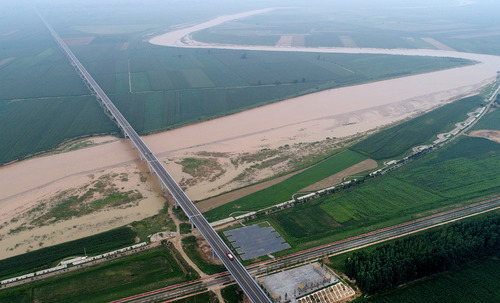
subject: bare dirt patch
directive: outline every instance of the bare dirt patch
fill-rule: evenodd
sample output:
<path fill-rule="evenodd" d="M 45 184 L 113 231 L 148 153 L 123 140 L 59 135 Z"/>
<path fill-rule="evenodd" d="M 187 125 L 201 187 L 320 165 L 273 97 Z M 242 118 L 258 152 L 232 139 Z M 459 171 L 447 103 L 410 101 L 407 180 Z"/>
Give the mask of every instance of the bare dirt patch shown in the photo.
<path fill-rule="evenodd" d="M 222 265 L 222 261 L 220 259 L 216 258 L 213 257 L 213 251 L 212 249 L 206 240 L 199 234 L 198 234 L 196 238 L 197 245 L 196 249 L 200 255 L 202 259 L 203 259 L 208 263 L 213 264 Z"/>
<path fill-rule="evenodd" d="M 335 174 L 316 183 L 306 187 L 299 191 L 315 191 L 335 185 L 341 183 L 345 177 L 351 176 L 362 172 L 368 170 L 376 168 L 378 166 L 377 162 L 371 159 L 367 159 Z"/>
<path fill-rule="evenodd" d="M 472 131 L 468 134 L 471 136 L 476 137 L 481 137 L 495 142 L 500 143 L 500 131 L 498 130 L 478 130 L 474 131 Z"/>

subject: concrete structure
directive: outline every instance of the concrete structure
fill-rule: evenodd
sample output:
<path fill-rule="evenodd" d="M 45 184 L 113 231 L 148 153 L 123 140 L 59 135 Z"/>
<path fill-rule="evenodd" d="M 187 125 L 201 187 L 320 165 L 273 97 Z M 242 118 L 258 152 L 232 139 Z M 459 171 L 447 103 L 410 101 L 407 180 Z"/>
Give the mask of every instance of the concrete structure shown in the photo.
<path fill-rule="evenodd" d="M 316 291 L 321 288 L 337 283 L 339 281 L 330 270 L 316 262 L 314 263 L 305 265 L 266 276 L 258 280 L 267 290 L 274 302 L 295 302 L 296 298 Z"/>

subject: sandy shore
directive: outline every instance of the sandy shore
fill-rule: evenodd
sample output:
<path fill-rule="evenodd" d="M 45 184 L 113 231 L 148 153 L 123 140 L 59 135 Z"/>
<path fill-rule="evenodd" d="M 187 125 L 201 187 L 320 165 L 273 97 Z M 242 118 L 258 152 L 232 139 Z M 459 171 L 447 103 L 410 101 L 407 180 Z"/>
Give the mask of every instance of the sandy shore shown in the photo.
<path fill-rule="evenodd" d="M 500 57 L 442 51 L 416 50 L 390 50 L 282 48 L 245 46 L 193 46 L 189 47 L 211 47 L 284 51 L 355 52 L 413 55 L 451 56 L 475 60 L 481 63 L 472 66 L 330 90 L 299 97 L 232 115 L 144 137 L 145 141 L 160 158 L 177 181 L 191 179 L 178 163 L 186 157 L 199 157 L 203 154 L 225 153 L 215 157 L 225 173 L 215 178 L 206 178 L 187 188 L 186 193 L 194 200 L 200 200 L 276 174 L 278 168 L 271 167 L 257 171 L 253 175 L 236 182 L 231 181 L 255 163 L 243 163 L 236 165 L 231 161 L 248 153 L 256 153 L 265 148 L 275 149 L 281 146 L 320 141 L 330 138 L 339 138 L 364 132 L 410 116 L 448 102 L 454 98 L 476 91 L 496 77 L 496 71 L 500 66 Z M 0 168 L 0 258 L 38 248 L 41 241 L 45 246 L 92 234 L 152 215 L 162 207 L 164 200 L 158 196 L 155 181 L 141 182 L 139 176 L 146 173 L 137 152 L 126 139 L 114 139 L 113 141 L 75 151 L 31 159 Z M 22 225 L 22 214 L 27 210 L 69 188 L 77 188 L 85 185 L 91 178 L 112 173 L 127 173 L 130 177 L 128 183 L 121 184 L 124 190 L 137 189 L 146 197 L 137 205 L 111 211 L 105 211 L 39 228 L 12 233 L 11 230 Z"/>

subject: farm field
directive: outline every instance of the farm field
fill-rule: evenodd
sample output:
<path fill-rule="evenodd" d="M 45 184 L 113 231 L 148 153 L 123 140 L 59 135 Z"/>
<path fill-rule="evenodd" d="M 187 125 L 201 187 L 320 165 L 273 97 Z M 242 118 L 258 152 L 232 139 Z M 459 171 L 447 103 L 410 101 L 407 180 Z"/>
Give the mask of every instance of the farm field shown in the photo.
<path fill-rule="evenodd" d="M 500 180 L 497 172 L 500 168 L 500 144 L 482 138 L 466 137 L 456 141 L 445 149 L 434 152 L 414 161 L 391 173 L 337 193 L 282 211 L 249 222 L 248 224 L 263 221 L 269 221 L 291 246 L 293 251 L 299 250 L 393 225 L 431 214 L 436 210 L 444 210 L 458 207 L 484 197 L 500 193 Z M 276 253 L 276 255 L 291 253 L 290 251 Z"/>
<path fill-rule="evenodd" d="M 96 255 L 135 244 L 136 233 L 127 227 L 123 227 L 92 236 L 37 250 L 20 255 L 0 260 L 0 279 L 11 277 L 33 272 L 55 266 L 65 258 L 71 257 L 77 255 L 84 255 L 84 250 L 90 255 Z"/>
<path fill-rule="evenodd" d="M 358 143 L 351 147 L 352 150 L 359 152 L 377 160 L 388 159 L 400 156 L 406 152 L 410 152 L 413 147 L 429 143 L 436 139 L 436 134 L 451 131 L 454 127 L 455 123 L 463 121 L 467 118 L 467 113 L 472 111 L 479 107 L 483 101 L 483 97 L 477 95 L 470 97 L 458 100 L 418 117 L 379 132 Z M 491 119 L 488 116 L 483 119 Z"/>
<path fill-rule="evenodd" d="M 254 51 L 219 50 L 195 50 L 154 46 L 143 40 L 144 35 L 162 24 L 153 22 L 162 20 L 157 13 L 152 14 L 153 19 L 141 24 L 117 26 L 127 18 L 123 10 L 117 10 L 111 19 L 106 15 L 107 24 L 103 25 L 104 13 L 112 8 L 107 7 L 85 20 L 74 10 L 66 8 L 68 16 L 79 15 L 74 18 L 61 18 L 48 11 L 42 11 L 88 70 L 140 134 L 145 134 L 225 115 L 273 102 L 326 89 L 363 83 L 467 65 L 471 61 L 448 58 L 414 57 L 401 56 L 297 53 L 282 53 Z M 1 54 L 0 79 L 0 128 L 0 140 L 7 143 L 0 146 L 0 163 L 5 163 L 54 148 L 65 141 L 82 136 L 116 133 L 118 129 L 111 123 L 56 45 L 34 12 L 24 12 L 27 21 L 23 24 L 7 15 L 1 22 L 10 35 L 0 36 L 0 44 L 6 46 L 6 52 Z M 24 121 L 36 121 L 33 123 L 20 123 Z M 168 23 L 179 19 L 173 18 Z"/>
<path fill-rule="evenodd" d="M 282 53 L 259 51 L 217 50 L 197 50 L 162 47 L 139 43 L 135 44 L 131 43 L 128 49 L 117 54 L 115 49 L 106 44 L 92 44 L 74 47 L 73 50 L 101 86 L 110 96 L 134 127 L 141 133 L 147 133 L 232 113 L 272 102 L 326 89 L 363 83 L 466 65 L 471 62 L 462 59 L 414 57 L 379 55 L 324 54 L 306 53 Z M 131 85 L 129 88 L 125 77 L 130 70 L 131 76 Z M 288 68 L 293 63 L 294 69 Z"/>
<path fill-rule="evenodd" d="M 164 247 L 160 247 L 119 259 L 113 262 L 85 269 L 56 278 L 26 286 L 22 286 L 0 292 L 0 301 L 6 302 L 102 302 L 120 298 L 170 285 L 177 284 L 198 276 L 186 263 L 182 264 L 183 270 L 176 260 L 181 256 L 174 257 L 171 252 Z M 182 271 L 186 269 L 187 275 Z"/>
<path fill-rule="evenodd" d="M 227 217 L 234 212 L 246 212 L 256 210 L 290 200 L 293 194 L 302 188 L 315 183 L 325 178 L 343 170 L 366 159 L 366 157 L 353 151 L 343 151 L 312 167 L 280 183 L 255 193 L 229 203 L 204 213 L 207 219 L 213 221 L 219 220 Z"/>
<path fill-rule="evenodd" d="M 54 97 L 39 99 L 32 99 L 15 102 L 8 100 L 0 100 L 0 136 L 2 143 L 0 147 L 0 162 L 4 163 L 27 156 L 34 153 L 45 151 L 55 148 L 64 141 L 83 136 L 98 134 L 117 133 L 118 129 L 106 115 L 93 96 L 80 96 L 78 97 Z"/>
<path fill-rule="evenodd" d="M 413 163 L 402 169 L 400 175 L 395 173 L 395 177 L 404 182 L 411 183 L 419 187 L 442 196 L 447 199 L 455 200 L 464 199 L 471 199 L 499 192 L 500 186 L 500 179 L 496 172 L 500 167 L 499 156 L 500 158 L 500 144 L 481 138 L 465 137 L 445 150 L 436 155 L 432 155 L 422 161 L 421 165 Z"/>
<path fill-rule="evenodd" d="M 345 18 L 353 18 L 352 22 L 361 22 L 356 16 L 342 16 L 342 20 L 336 21 L 331 18 L 332 11 L 327 9 L 320 11 L 316 9 L 301 9 L 300 15 L 296 10 L 290 9 L 275 10 L 264 14 L 252 16 L 244 19 L 228 22 L 209 29 L 202 30 L 193 34 L 193 39 L 201 42 L 210 43 L 255 45 L 265 45 L 272 46 L 277 45 L 281 36 L 288 35 L 292 36 L 291 46 L 322 47 L 340 47 L 351 46 L 381 48 L 434 48 L 431 44 L 419 39 L 410 39 L 401 35 L 401 32 L 390 29 L 381 29 L 371 25 L 362 24 L 362 25 L 345 23 Z M 343 41 L 343 37 L 348 37 L 352 41 L 350 45 Z"/>
<path fill-rule="evenodd" d="M 497 106 L 495 110 L 491 112 L 484 116 L 481 120 L 476 123 L 472 129 L 473 130 L 489 129 L 490 130 L 500 130 L 500 111 Z M 497 96 L 495 103 L 500 105 L 500 96 Z"/>
<path fill-rule="evenodd" d="M 448 6 L 446 21 L 435 11 L 422 7 L 413 9 L 409 12 L 407 7 L 400 7 L 388 14 L 381 3 L 374 4 L 364 3 L 364 7 L 370 10 L 361 11 L 356 9 L 356 4 L 346 3 L 337 3 L 331 7 L 324 5 L 319 10 L 317 7 L 276 9 L 266 13 L 252 16 L 240 20 L 236 20 L 194 33 L 192 39 L 207 43 L 265 45 L 270 46 L 279 45 L 281 36 L 290 36 L 289 46 L 324 47 L 410 48 L 429 49 L 455 49 L 459 51 L 494 54 L 500 54 L 500 45 L 498 41 L 498 30 L 492 26 L 488 14 L 492 9 L 489 3 L 482 3 L 474 8 L 482 11 L 482 18 L 473 18 L 474 10 L 466 11 L 466 6 Z M 399 7 L 400 3 L 391 3 L 391 8 Z M 469 14 L 469 17 L 464 19 L 464 14 Z"/>

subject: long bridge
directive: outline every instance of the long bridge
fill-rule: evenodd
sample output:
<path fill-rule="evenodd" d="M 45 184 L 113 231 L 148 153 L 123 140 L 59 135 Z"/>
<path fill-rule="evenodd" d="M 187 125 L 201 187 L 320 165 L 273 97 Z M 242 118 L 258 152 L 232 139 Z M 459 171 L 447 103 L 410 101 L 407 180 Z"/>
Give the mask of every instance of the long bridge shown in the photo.
<path fill-rule="evenodd" d="M 109 98 L 52 27 L 37 10 L 38 15 L 50 32 L 52 36 L 80 75 L 92 93 L 102 105 L 108 114 L 117 124 L 123 131 L 126 137 L 130 138 L 133 144 L 139 151 L 142 159 L 146 160 L 151 171 L 155 173 L 159 178 L 162 184 L 172 195 L 176 202 L 183 210 L 210 245 L 216 255 L 222 262 L 251 301 L 255 303 L 267 302 L 271 302 L 264 292 L 237 258 L 229 254 L 230 250 L 189 198 L 175 181 L 164 167 Z"/>

